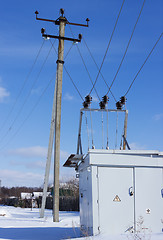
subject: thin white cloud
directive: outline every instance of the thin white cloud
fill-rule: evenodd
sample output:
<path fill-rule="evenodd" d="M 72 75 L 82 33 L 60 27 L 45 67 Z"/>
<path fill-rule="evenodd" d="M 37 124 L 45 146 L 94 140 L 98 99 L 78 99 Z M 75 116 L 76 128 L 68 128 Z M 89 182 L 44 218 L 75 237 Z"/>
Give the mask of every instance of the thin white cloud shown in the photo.
<path fill-rule="evenodd" d="M 33 57 L 33 55 L 37 54 L 38 48 L 38 44 L 37 46 L 33 45 L 26 45 L 28 44 L 23 45 L 19 45 L 19 46 L 15 44 L 9 46 L 5 46 L 3 43 L 3 47 L 1 44 L 2 47 L 0 47 L 0 56 L 5 57 L 18 57 L 22 56 L 21 57 L 25 56 L 26 58 L 29 57 Z M 43 49 L 42 54 L 47 54 L 46 52 L 48 51 L 48 47 L 45 47 L 44 45 L 44 51 Z"/>
<path fill-rule="evenodd" d="M 17 186 L 21 186 L 38 187 L 43 186 L 44 178 L 44 173 L 35 173 L 31 171 L 29 172 L 30 171 L 25 172 L 21 170 L 19 171 L 4 169 L 0 169 L 0 174 L 2 182 L 2 186 L 11 187 Z M 65 182 L 75 177 L 75 171 L 74 169 L 64 168 L 62 166 L 62 171 L 60 168 L 60 181 L 64 181 Z M 52 183 L 53 181 L 53 172 L 49 177 L 49 183 Z"/>
<path fill-rule="evenodd" d="M 69 153 L 65 151 L 61 150 L 60 153 L 60 158 L 62 159 L 66 159 L 69 155 Z"/>
<path fill-rule="evenodd" d="M 43 181 L 43 177 L 42 174 L 35 173 L 29 172 L 16 171 L 12 170 L 2 169 L 4 170 L 0 170 L 0 174 L 3 186 L 11 186 L 9 187 L 16 186 L 39 186 L 41 185 Z"/>
<path fill-rule="evenodd" d="M 163 113 L 159 113 L 161 114 L 157 114 L 153 116 L 153 118 L 155 121 L 159 121 L 159 120 L 163 119 Z"/>
<path fill-rule="evenodd" d="M 145 145 L 141 145 L 135 142 L 131 143 L 129 145 L 132 151 L 133 150 L 146 150 L 146 146 Z"/>
<path fill-rule="evenodd" d="M 10 150 L 7 152 L 11 155 L 12 155 L 24 157 L 46 157 L 47 153 L 47 149 L 46 147 L 36 146 L 31 146 L 33 147 L 21 148 Z"/>
<path fill-rule="evenodd" d="M 99 99 L 95 96 L 93 94 L 92 98 L 92 102 L 97 102 L 95 103 L 99 102 Z"/>
<path fill-rule="evenodd" d="M 10 94 L 5 88 L 1 87 L 0 88 L 0 102 L 3 102 L 5 98 L 10 96 Z"/>
<path fill-rule="evenodd" d="M 64 97 L 64 100 L 72 101 L 74 98 L 73 96 L 68 93 L 66 93 Z"/>
<path fill-rule="evenodd" d="M 29 161 L 31 162 L 27 161 L 11 160 L 10 163 L 10 165 L 15 166 L 22 166 L 27 168 L 28 169 L 45 169 L 46 159 L 44 161 L 38 160 L 40 161 L 31 161 L 33 162 Z"/>
<path fill-rule="evenodd" d="M 32 146 L 32 147 L 13 149 L 6 152 L 6 154 L 13 155 L 11 156 L 16 157 L 16 159 L 10 161 L 10 165 L 14 167 L 15 168 L 20 169 L 21 167 L 20 173 L 19 171 L 4 169 L 0 169 L 0 176 L 2 181 L 2 185 L 9 186 L 42 186 L 43 184 L 45 168 L 46 167 L 47 151 L 48 150 L 46 147 L 36 146 Z M 61 162 L 60 163 L 60 178 L 63 179 L 70 179 L 74 176 L 75 172 L 74 169 L 64 168 L 63 169 L 63 164 L 66 160 L 69 155 L 69 153 L 65 151 L 61 150 L 60 153 Z M 54 151 L 52 154 L 51 171 L 51 173 L 49 177 L 49 183 L 53 183 L 53 171 L 52 171 L 54 163 L 53 161 Z M 39 160 L 38 160 L 34 158 L 39 157 Z M 41 161 L 40 157 L 44 158 Z M 35 173 L 36 169 L 38 173 Z M 19 157 L 21 157 L 21 161 L 20 159 Z"/>
<path fill-rule="evenodd" d="M 38 88 L 32 89 L 31 91 L 31 95 L 40 95 L 41 90 L 40 87 Z"/>
<path fill-rule="evenodd" d="M 37 157 L 41 158 L 45 158 L 47 157 L 47 153 L 48 149 L 47 147 L 35 146 L 30 147 L 22 148 L 12 149 L 7 152 L 9 155 L 20 156 L 20 157 L 33 158 Z M 61 159 L 66 159 L 69 154 L 68 152 L 61 150 L 60 151 L 60 155 Z M 52 154 L 54 154 L 53 152 Z"/>

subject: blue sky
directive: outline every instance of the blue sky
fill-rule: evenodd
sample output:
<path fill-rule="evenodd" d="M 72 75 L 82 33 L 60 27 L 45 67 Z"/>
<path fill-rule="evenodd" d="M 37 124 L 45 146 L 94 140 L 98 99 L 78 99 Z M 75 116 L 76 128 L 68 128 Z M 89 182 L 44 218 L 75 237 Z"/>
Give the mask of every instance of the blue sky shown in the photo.
<path fill-rule="evenodd" d="M 53 48 L 42 70 L 39 74 L 42 65 L 46 58 L 51 46 L 50 41 L 45 41 L 41 52 L 32 72 L 26 81 L 29 72 L 43 41 L 40 30 L 43 26 L 49 34 L 58 35 L 58 27 L 51 23 L 36 21 L 34 11 L 39 10 L 39 17 L 54 19 L 59 18 L 59 9 L 64 7 L 66 17 L 70 22 L 85 23 L 86 17 L 90 19 L 90 28 L 85 28 L 72 26 L 71 28 L 76 38 L 81 32 L 97 63 L 100 66 L 115 23 L 122 0 L 65 1 L 37 0 L 33 1 L 8 0 L 1 2 L 0 14 L 1 18 L 0 25 L 1 29 L 0 40 L 0 157 L 1 164 L 0 177 L 4 186 L 40 186 L 43 182 L 50 126 L 55 79 L 57 57 Z M 127 107 L 129 111 L 127 139 L 132 149 L 146 149 L 163 151 L 163 74 L 163 43 L 162 38 L 139 75 L 127 96 Z M 117 100 L 125 93 L 131 82 L 163 30 L 163 0 L 146 0 L 143 10 L 122 66 L 111 90 Z M 121 60 L 142 5 L 143 1 L 126 0 L 123 7 L 112 41 L 101 72 L 109 85 L 113 79 Z M 61 144 L 61 166 L 69 154 L 76 152 L 77 136 L 79 120 L 79 112 L 82 105 L 82 101 L 64 70 L 63 77 Z M 88 94 L 91 88 L 91 83 L 75 45 L 74 44 L 65 61 L 65 66 L 79 90 L 83 98 Z M 79 47 L 93 81 L 95 81 L 98 72 L 83 41 L 79 45 Z M 93 132 L 96 148 L 101 148 L 101 115 L 93 116 Z M 108 89 L 100 76 L 96 86 L 100 98 L 105 95 Z M 86 154 L 88 144 L 86 130 L 85 117 L 84 118 L 82 131 L 84 150 Z M 63 180 L 74 176 L 74 171 L 61 168 L 60 175 Z M 115 148 L 115 131 L 110 129 L 109 144 L 110 148 Z M 92 107 L 99 108 L 98 99 L 94 90 L 92 94 L 93 99 Z M 121 132 L 123 116 L 119 116 L 119 129 L 118 148 Z M 110 117 L 112 129 L 116 127 L 116 116 Z M 110 95 L 109 108 L 115 108 L 115 101 Z M 65 45 L 65 56 L 72 44 L 67 41 Z M 66 36 L 72 37 L 69 26 L 66 26 Z M 42 97 L 42 93 L 51 79 L 51 83 Z M 39 98 L 41 100 L 32 113 L 31 112 Z M 53 165 L 49 182 L 53 180 Z M 25 85 L 19 97 L 19 93 L 25 81 Z M 90 125 L 90 119 L 88 119 L 89 127 L 90 138 L 91 138 Z M 106 116 L 104 116 L 104 126 L 106 129 Z M 55 41 L 54 45 L 56 49 L 59 42 Z"/>

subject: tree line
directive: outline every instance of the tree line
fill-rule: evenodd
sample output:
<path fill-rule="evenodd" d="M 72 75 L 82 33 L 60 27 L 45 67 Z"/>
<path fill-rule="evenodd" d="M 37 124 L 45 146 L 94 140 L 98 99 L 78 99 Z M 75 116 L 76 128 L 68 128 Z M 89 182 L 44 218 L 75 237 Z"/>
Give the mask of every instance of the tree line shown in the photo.
<path fill-rule="evenodd" d="M 29 199 L 21 199 L 21 193 L 23 192 L 28 193 L 39 192 L 43 192 L 43 188 L 41 187 L 28 187 L 22 186 L 24 187 L 12 187 L 10 188 L 6 187 L 2 187 L 0 193 L 0 204 L 18 207 L 31 207 L 31 200 Z M 79 184 L 77 179 L 73 179 L 69 181 L 64 183 L 60 183 L 59 193 L 60 197 L 60 211 L 79 211 Z M 53 187 L 48 186 L 48 192 L 51 192 L 51 196 L 46 198 L 46 208 L 48 209 L 52 209 L 53 207 Z M 35 199 L 36 205 L 35 203 L 36 208 L 41 206 L 42 197 L 38 197 L 40 198 Z"/>

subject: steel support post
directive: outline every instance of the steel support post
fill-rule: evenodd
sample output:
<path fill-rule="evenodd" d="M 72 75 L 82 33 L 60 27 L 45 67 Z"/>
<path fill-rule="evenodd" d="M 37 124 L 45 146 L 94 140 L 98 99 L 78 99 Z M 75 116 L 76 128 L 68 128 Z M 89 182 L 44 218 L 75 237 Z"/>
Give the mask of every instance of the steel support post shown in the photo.
<path fill-rule="evenodd" d="M 124 128 L 124 136 L 126 140 L 127 138 L 127 128 L 128 114 L 128 110 L 126 110 L 125 115 Z M 123 139 L 123 150 L 127 149 L 126 148 L 126 143 Z"/>
<path fill-rule="evenodd" d="M 82 118 L 83 113 L 84 112 L 80 111 L 80 120 L 79 127 L 78 136 L 77 149 L 77 154 L 79 154 L 79 150 L 80 148 L 80 152 L 82 155 L 82 151 L 81 138 L 81 132 Z"/>

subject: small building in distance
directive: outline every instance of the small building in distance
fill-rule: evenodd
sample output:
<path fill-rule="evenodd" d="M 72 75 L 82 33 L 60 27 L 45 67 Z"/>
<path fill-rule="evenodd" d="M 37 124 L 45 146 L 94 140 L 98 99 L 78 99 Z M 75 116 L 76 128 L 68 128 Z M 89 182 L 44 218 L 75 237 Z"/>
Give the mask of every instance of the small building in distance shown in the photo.
<path fill-rule="evenodd" d="M 23 192 L 21 193 L 21 197 L 22 201 L 24 199 L 33 199 L 31 198 L 35 199 L 41 197 L 42 197 L 43 193 L 44 192 L 39 192 L 27 193 Z M 51 192 L 47 192 L 47 197 L 51 195 Z"/>

